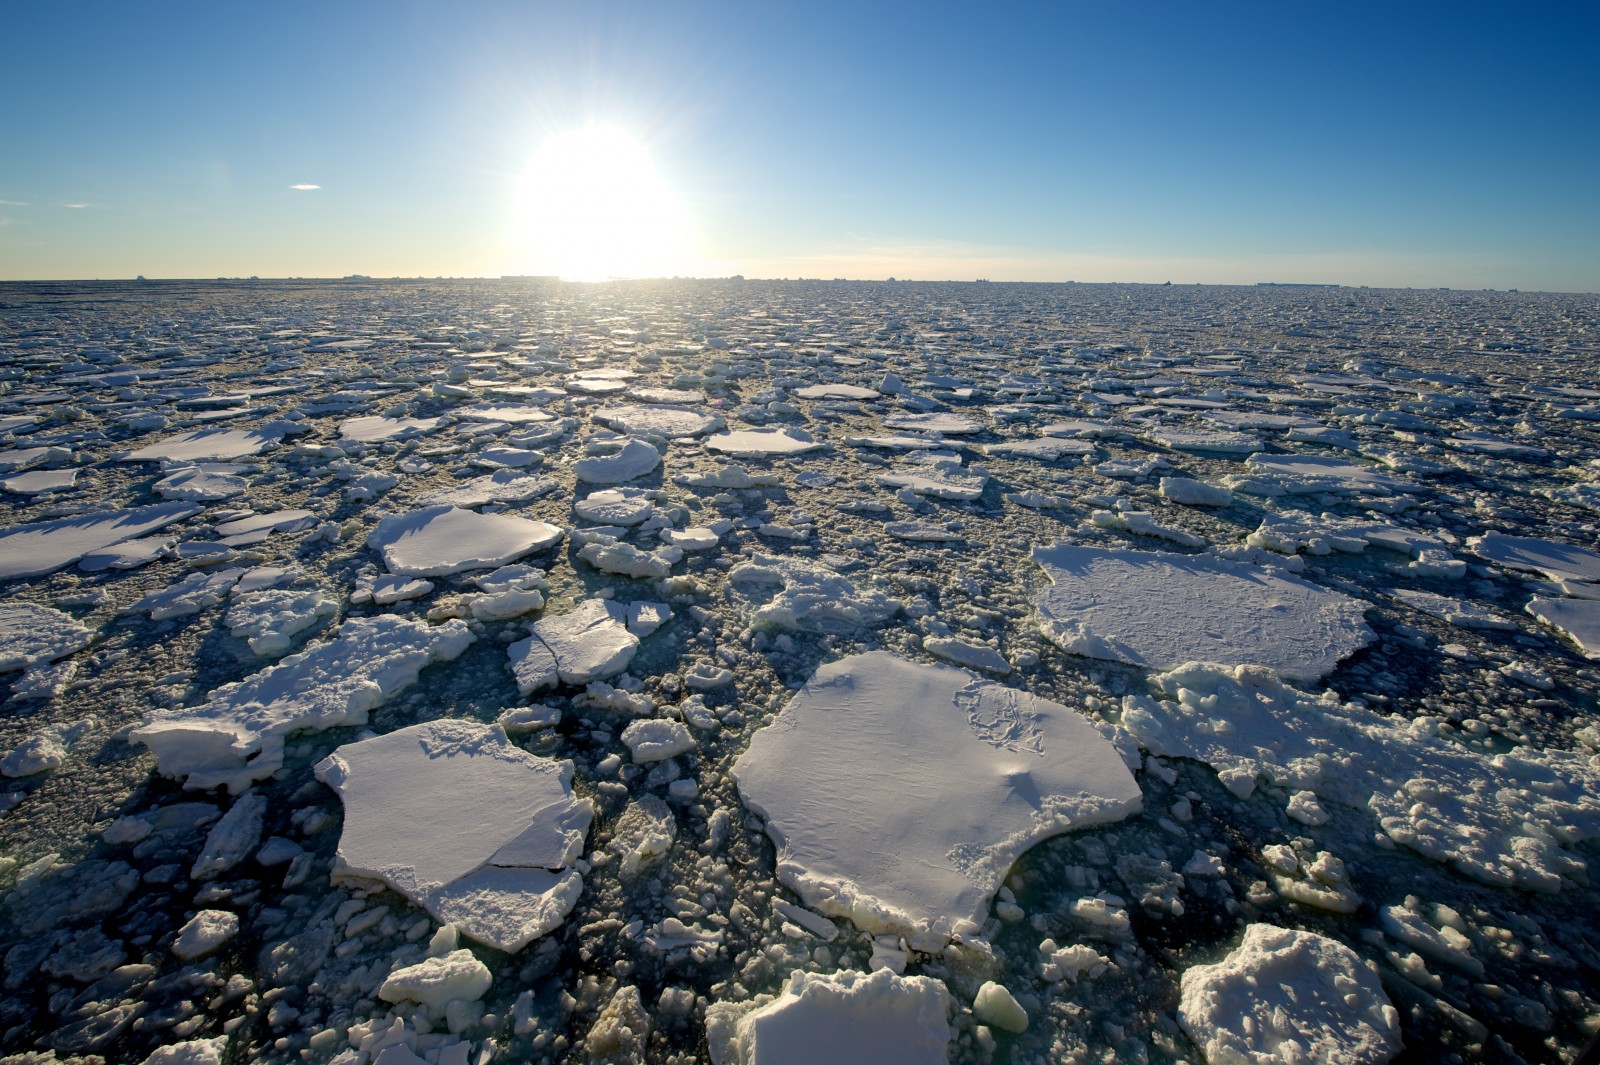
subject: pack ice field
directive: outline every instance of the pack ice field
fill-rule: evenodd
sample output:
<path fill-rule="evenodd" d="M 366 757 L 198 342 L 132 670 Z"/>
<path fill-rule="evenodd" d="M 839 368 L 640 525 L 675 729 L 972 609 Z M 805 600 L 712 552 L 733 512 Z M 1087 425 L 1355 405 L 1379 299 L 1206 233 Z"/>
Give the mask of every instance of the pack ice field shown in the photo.
<path fill-rule="evenodd" d="M 1600 850 L 1600 552 L 1600 309 L 1594 296 L 1342 288 L 683 281 L 580 284 L 507 280 L 0 284 L 0 1062 L 334 1062 L 344 1065 L 495 1063 L 1568 1061 L 1600 1026 Z"/>

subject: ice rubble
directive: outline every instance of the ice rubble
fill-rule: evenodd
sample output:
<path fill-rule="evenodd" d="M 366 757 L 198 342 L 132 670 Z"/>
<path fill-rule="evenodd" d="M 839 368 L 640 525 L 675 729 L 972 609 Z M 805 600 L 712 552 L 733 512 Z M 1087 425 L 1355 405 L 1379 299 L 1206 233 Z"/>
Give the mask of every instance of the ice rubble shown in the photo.
<path fill-rule="evenodd" d="M 513 953 L 559 925 L 571 910 L 583 888 L 581 874 L 572 867 L 581 852 L 593 813 L 592 803 L 571 794 L 572 764 L 533 756 L 512 744 L 501 727 L 447 719 L 416 725 L 338 748 L 315 767 L 316 777 L 337 792 L 346 812 L 334 875 L 341 878 L 379 880 L 479 942 Z"/>
<path fill-rule="evenodd" d="M 366 539 L 369 547 L 380 552 L 389 571 L 395 575 L 419 577 L 442 576 L 474 569 L 492 568 L 559 543 L 564 535 L 555 525 L 504 514 L 484 514 L 444 504 L 382 519 Z"/>
<path fill-rule="evenodd" d="M 865 931 L 905 933 L 921 949 L 937 949 L 954 934 L 977 931 L 1010 865 L 1033 844 L 1056 834 L 1125 818 L 1140 809 L 1140 793 L 1119 754 L 1090 723 L 1071 709 L 951 667 L 920 664 L 885 652 L 869 652 L 822 666 L 770 725 L 757 732 L 731 771 L 745 804 L 762 816 L 778 850 L 778 877 L 809 905 L 827 914 L 847 916 Z"/>
<path fill-rule="evenodd" d="M 23 602 L 0 603 L 0 673 L 48 663 L 87 647 L 93 640 L 93 632 L 65 613 L 41 605 Z"/>
<path fill-rule="evenodd" d="M 129 736 L 154 751 L 161 773 L 184 779 L 185 787 L 201 789 L 224 786 L 237 793 L 276 772 L 282 766 L 284 738 L 295 732 L 366 723 L 368 713 L 396 692 L 414 682 L 426 664 L 457 658 L 475 639 L 462 620 L 452 620 L 438 626 L 392 615 L 346 621 L 333 640 L 289 657 L 249 678 L 217 688 L 200 707 L 154 711 Z"/>
<path fill-rule="evenodd" d="M 1191 661 L 1258 665 L 1294 680 L 1316 680 L 1376 637 L 1363 619 L 1364 604 L 1292 576 L 1209 556 L 1106 549 L 1061 544 L 1032 551 L 1053 584 L 1035 599 L 1044 635 L 1068 652 L 1160 669 Z"/>
<path fill-rule="evenodd" d="M 1401 1049 L 1399 1015 L 1387 998 L 1376 967 L 1339 942 L 1311 932 L 1254 924 L 1247 927 L 1241 944 L 1218 963 L 1192 967 L 1183 972 L 1178 1020 L 1212 1065 L 1296 1065 L 1303 1062 L 1336 1062 L 1354 1065 L 1383 1065 Z"/>
<path fill-rule="evenodd" d="M 44 575 L 78 560 L 89 553 L 150 533 L 198 514 L 202 508 L 191 503 L 171 502 L 124 509 L 118 509 L 0 528 L 0 580 Z"/>
<path fill-rule="evenodd" d="M 1212 766 L 1234 795 L 1249 796 L 1259 777 L 1295 791 L 1307 791 L 1348 809 L 1370 812 L 1388 838 L 1486 883 L 1556 892 L 1567 877 L 1583 877 L 1586 863 L 1570 846 L 1600 834 L 1600 769 L 1588 755 L 1519 748 L 1505 754 L 1487 755 L 1439 737 L 1436 720 L 1396 720 L 1339 700 L 1331 691 L 1314 697 L 1287 685 L 1265 669 L 1189 663 L 1150 678 L 1156 697 L 1137 695 L 1124 698 L 1122 723 L 1152 754 L 1192 758 Z"/>
<path fill-rule="evenodd" d="M 750 599 L 767 599 L 753 611 L 753 624 L 800 631 L 835 632 L 884 624 L 902 609 L 901 603 L 875 590 L 865 589 L 819 562 L 757 554 L 728 572 L 728 585 Z M 776 593 L 768 596 L 767 590 L 776 587 Z"/>
<path fill-rule="evenodd" d="M 950 997 L 943 983 L 924 976 L 898 976 L 886 968 L 869 974 L 848 970 L 827 974 L 793 971 L 779 996 L 761 996 L 746 1003 L 714 1003 L 706 1012 L 707 1043 L 713 1065 L 884 1065 L 943 1065 L 948 1059 Z"/>

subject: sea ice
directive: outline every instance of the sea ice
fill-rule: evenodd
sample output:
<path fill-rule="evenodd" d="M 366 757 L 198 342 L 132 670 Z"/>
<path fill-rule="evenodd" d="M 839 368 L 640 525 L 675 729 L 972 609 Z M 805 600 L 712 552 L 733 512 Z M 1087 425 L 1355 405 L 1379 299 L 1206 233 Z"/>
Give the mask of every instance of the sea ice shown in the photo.
<path fill-rule="evenodd" d="M 1565 634 L 1581 651 L 1587 659 L 1600 659 L 1600 600 L 1584 598 L 1555 598 L 1535 597 L 1526 606 L 1526 612 Z"/>
<path fill-rule="evenodd" d="M 1339 701 L 1331 691 L 1317 698 L 1293 688 L 1259 667 L 1189 663 L 1150 679 L 1159 699 L 1141 695 L 1124 698 L 1122 722 L 1144 748 L 1157 755 L 1192 758 L 1212 766 L 1235 796 L 1249 796 L 1259 775 L 1292 792 L 1307 791 L 1349 809 L 1369 811 L 1388 838 L 1486 883 L 1558 892 L 1565 877 L 1583 878 L 1586 863 L 1570 846 L 1600 834 L 1600 770 L 1583 754 L 1520 747 L 1503 754 L 1484 754 L 1438 737 L 1430 719 L 1394 719 Z"/>
<path fill-rule="evenodd" d="M 1316 680 L 1376 637 L 1363 619 L 1364 604 L 1294 577 L 1208 556 L 1101 549 L 1063 544 L 1034 550 L 1033 555 L 1053 584 L 1035 599 L 1044 634 L 1067 652 L 1161 669 L 1187 661 L 1261 665 L 1293 680 Z"/>
<path fill-rule="evenodd" d="M 616 674 L 627 668 L 639 646 L 639 638 L 629 631 L 627 608 L 611 601 L 594 599 L 586 601 L 569 613 L 542 618 L 532 626 L 532 635 L 509 646 L 508 657 L 520 691 L 525 695 L 557 683 L 581 685 Z"/>
<path fill-rule="evenodd" d="M 842 632 L 883 624 L 900 611 L 902 604 L 875 590 L 865 589 L 819 562 L 807 562 L 796 558 L 756 555 L 728 572 L 728 586 L 751 599 L 766 598 L 766 602 L 755 610 L 753 620 L 756 625 L 811 632 Z M 768 598 L 768 590 L 776 586 L 777 591 Z"/>
<path fill-rule="evenodd" d="M 0 603 L 0 673 L 26 668 L 56 660 L 86 647 L 93 641 L 93 633 L 73 618 L 52 608 L 25 602 Z"/>
<path fill-rule="evenodd" d="M 1576 546 L 1554 541 L 1495 533 L 1488 533 L 1468 541 L 1468 546 L 1482 558 L 1514 570 L 1538 572 L 1555 581 L 1600 581 L 1600 554 Z"/>
<path fill-rule="evenodd" d="M 1178 1020 L 1212 1065 L 1293 1065 L 1304 1062 L 1336 1062 L 1354 1065 L 1381 1065 L 1401 1050 L 1399 1015 L 1389 1001 L 1376 968 L 1342 943 L 1312 932 L 1255 924 L 1247 926 L 1241 945 L 1216 964 L 1190 967 L 1182 976 Z"/>
<path fill-rule="evenodd" d="M 564 534 L 556 526 L 506 514 L 483 514 L 446 505 L 385 517 L 367 537 L 368 547 L 380 551 L 391 574 L 426 577 L 497 567 L 529 553 L 549 548 L 559 542 Z"/>
<path fill-rule="evenodd" d="M 737 430 L 706 438 L 705 446 L 711 450 L 742 457 L 757 457 L 798 454 L 822 449 L 825 445 L 813 439 L 809 433 L 799 429 L 774 429 L 770 430 Z"/>
<path fill-rule="evenodd" d="M 593 484 L 616 484 L 636 479 L 655 470 L 660 465 L 661 457 L 655 447 L 640 439 L 628 438 L 624 440 L 590 443 L 598 450 L 575 461 L 571 467 L 578 481 Z"/>
<path fill-rule="evenodd" d="M 990 902 L 1014 860 L 1042 839 L 1076 829 L 1120 820 L 1140 810 L 1140 792 L 1121 757 L 1088 720 L 1064 706 L 977 677 L 961 668 L 918 664 L 885 652 L 869 652 L 823 666 L 769 725 L 758 732 L 732 770 L 743 801 L 764 818 L 778 850 L 778 878 L 822 913 L 848 917 L 865 931 L 907 934 L 918 949 L 939 950 L 952 934 L 975 931 L 987 917 Z"/>
<path fill-rule="evenodd" d="M 364 416 L 344 420 L 339 425 L 339 435 L 341 439 L 358 444 L 369 444 L 392 440 L 403 440 L 427 434 L 443 424 L 444 418 L 399 418 L 380 416 Z"/>
<path fill-rule="evenodd" d="M 582 891 L 582 877 L 572 866 L 581 852 L 593 814 L 592 803 L 571 794 L 572 764 L 529 755 L 510 742 L 501 726 L 447 719 L 421 724 L 340 747 L 316 766 L 316 776 L 339 794 L 345 814 L 334 875 L 381 881 L 428 910 L 436 919 L 487 945 L 513 952 L 561 924 Z"/>
<path fill-rule="evenodd" d="M 890 473 L 879 475 L 876 479 L 878 484 L 887 487 L 904 487 L 918 494 L 947 500 L 968 501 L 979 499 L 989 480 L 987 473 L 980 469 L 963 467 L 959 459 L 920 463 L 904 463 Z"/>
<path fill-rule="evenodd" d="M 438 626 L 392 615 L 346 621 L 333 640 L 289 657 L 249 678 L 217 688 L 200 707 L 152 712 L 129 736 L 155 752 L 161 773 L 185 779 L 185 787 L 201 789 L 223 786 L 237 792 L 273 774 L 282 766 L 284 740 L 290 733 L 366 723 L 369 712 L 396 692 L 412 683 L 428 663 L 456 659 L 475 639 L 462 620 L 452 620 Z"/>
<path fill-rule="evenodd" d="M 849 970 L 828 974 L 793 971 L 779 996 L 762 996 L 745 1003 L 714 1002 L 706 1014 L 707 1041 L 713 1065 L 885 1065 L 945 1065 L 948 1059 L 950 997 L 943 983 L 923 976 L 904 977 L 881 968 L 870 974 Z"/>
<path fill-rule="evenodd" d="M 0 528 L 0 580 L 44 575 L 69 564 L 90 553 L 155 531 L 199 513 L 202 508 L 190 503 L 170 502 L 133 508 L 107 511 Z"/>
<path fill-rule="evenodd" d="M 654 436 L 675 439 L 699 436 L 724 429 L 726 423 L 720 416 L 693 409 L 662 405 L 623 405 L 595 410 L 590 417 L 595 421 L 627 436 Z"/>
<path fill-rule="evenodd" d="M 129 452 L 123 458 L 130 461 L 155 461 L 192 463 L 240 458 L 257 454 L 278 446 L 285 432 L 281 425 L 250 430 L 226 429 L 200 429 L 174 435 Z"/>

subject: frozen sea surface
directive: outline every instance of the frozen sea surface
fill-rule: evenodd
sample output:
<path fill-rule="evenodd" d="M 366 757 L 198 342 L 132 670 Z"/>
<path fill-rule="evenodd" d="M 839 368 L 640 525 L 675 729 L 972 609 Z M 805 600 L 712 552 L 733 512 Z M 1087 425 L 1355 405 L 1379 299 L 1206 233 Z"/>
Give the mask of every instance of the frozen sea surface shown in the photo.
<path fill-rule="evenodd" d="M 1600 670 L 1600 316 L 1593 297 L 1409 290 L 782 282 L 349 282 L 0 284 L 0 1063 L 331 1062 L 347 1065 L 720 1061 L 1185 1062 L 1235 1060 L 1569 1061 L 1600 1019 Z"/>

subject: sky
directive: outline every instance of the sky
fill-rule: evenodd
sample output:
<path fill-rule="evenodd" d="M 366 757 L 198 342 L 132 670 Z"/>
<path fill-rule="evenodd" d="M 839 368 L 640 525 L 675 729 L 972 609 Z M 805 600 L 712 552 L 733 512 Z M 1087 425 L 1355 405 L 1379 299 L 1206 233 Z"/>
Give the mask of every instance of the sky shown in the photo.
<path fill-rule="evenodd" d="M 981 10 L 974 4 L 608 2 L 329 2 L 111 4 L 11 4 L 0 71 L 0 279 L 252 276 L 708 276 L 1250 283 L 1264 281 L 1598 292 L 1600 284 L 1600 5 L 1111 3 L 1068 0 Z"/>

